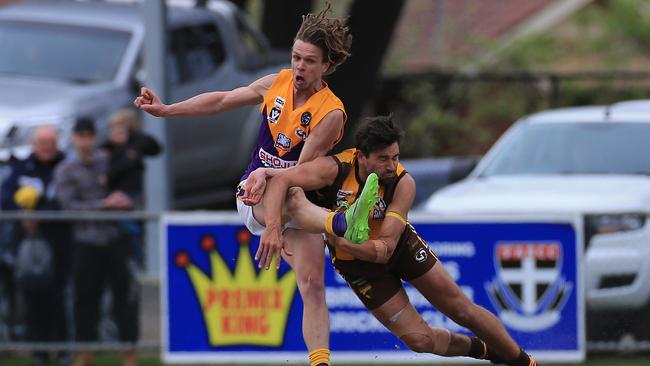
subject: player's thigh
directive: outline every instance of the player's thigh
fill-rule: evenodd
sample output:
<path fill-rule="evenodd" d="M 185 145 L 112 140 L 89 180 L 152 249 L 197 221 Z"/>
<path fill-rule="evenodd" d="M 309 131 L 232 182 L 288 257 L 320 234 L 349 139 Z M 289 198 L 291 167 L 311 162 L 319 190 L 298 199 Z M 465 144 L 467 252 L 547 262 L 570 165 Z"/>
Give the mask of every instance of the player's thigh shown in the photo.
<path fill-rule="evenodd" d="M 283 232 L 285 243 L 285 249 L 294 254 L 290 256 L 283 252 L 283 257 L 290 265 L 299 277 L 303 275 L 312 275 L 322 278 L 324 269 L 324 240 L 322 234 L 315 234 L 309 233 L 303 230 L 287 229 Z"/>
<path fill-rule="evenodd" d="M 376 272 L 371 275 L 365 275 L 356 270 L 353 272 L 342 267 L 340 263 L 342 261 L 337 261 L 338 267 L 338 271 L 348 284 L 355 294 L 365 307 L 371 311 L 380 308 L 387 303 L 393 303 L 401 297 L 400 292 L 404 292 L 402 283 L 399 277 L 388 271 L 381 273 Z"/>
<path fill-rule="evenodd" d="M 371 312 L 379 322 L 388 327 L 392 317 L 393 317 L 408 305 L 409 299 L 404 289 L 402 287 L 397 293 L 384 303 L 375 309 L 371 310 Z"/>
<path fill-rule="evenodd" d="M 431 304 L 439 310 L 445 313 L 471 304 L 471 302 L 447 272 L 441 262 L 438 261 L 430 270 L 423 275 L 415 279 L 409 281 Z"/>

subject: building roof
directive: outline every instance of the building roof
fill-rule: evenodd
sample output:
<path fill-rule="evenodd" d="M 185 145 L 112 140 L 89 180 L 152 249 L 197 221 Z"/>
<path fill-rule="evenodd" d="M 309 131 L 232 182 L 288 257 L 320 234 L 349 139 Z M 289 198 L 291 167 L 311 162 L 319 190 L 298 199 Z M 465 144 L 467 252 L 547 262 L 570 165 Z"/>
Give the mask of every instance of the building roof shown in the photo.
<path fill-rule="evenodd" d="M 590 1 L 572 0 L 568 1 L 538 0 L 515 1 L 509 0 L 435 0 L 431 1 L 407 0 L 396 28 L 385 62 L 385 70 L 390 73 L 405 73 L 444 68 L 454 68 L 474 62 L 499 41 L 510 38 L 514 33 L 521 33 L 528 27 L 533 27 L 538 31 L 551 26 Z M 545 18 L 542 26 L 539 20 Z"/>

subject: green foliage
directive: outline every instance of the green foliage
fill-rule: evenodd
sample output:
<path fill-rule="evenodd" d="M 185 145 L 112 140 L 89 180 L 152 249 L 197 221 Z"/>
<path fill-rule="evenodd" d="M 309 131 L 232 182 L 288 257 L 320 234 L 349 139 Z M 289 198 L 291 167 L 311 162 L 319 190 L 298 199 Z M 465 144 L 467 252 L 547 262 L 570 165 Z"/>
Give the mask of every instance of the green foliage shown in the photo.
<path fill-rule="evenodd" d="M 526 70 L 533 74 L 540 71 L 564 70 L 557 72 L 559 82 L 555 95 L 551 78 L 540 81 L 444 81 L 433 83 L 419 82 L 406 85 L 401 92 L 402 105 L 393 106 L 399 121 L 403 121 L 406 134 L 402 150 L 406 157 L 483 154 L 512 122 L 527 114 L 552 107 L 607 104 L 632 99 L 650 98 L 650 86 L 647 80 L 614 79 L 610 80 L 586 79 L 571 79 L 571 73 L 592 70 L 626 70 L 628 65 L 643 64 L 646 56 L 650 56 L 650 1 L 630 0 L 612 0 L 594 3 L 578 12 L 575 16 L 545 33 L 533 35 L 515 42 L 498 55 L 498 60 L 483 71 L 506 73 Z"/>
<path fill-rule="evenodd" d="M 405 99 L 411 101 L 407 118 L 398 118 L 398 120 L 409 120 L 408 124 L 404 126 L 405 136 L 402 145 L 401 153 L 405 157 L 438 155 L 451 149 L 450 144 L 457 136 L 461 136 L 467 132 L 462 122 L 455 113 L 442 109 L 437 101 L 431 85 L 424 83 L 418 83 L 404 89 Z"/>
<path fill-rule="evenodd" d="M 638 46 L 638 50 L 646 53 L 650 53 L 650 47 L 648 46 L 650 39 L 650 5 L 647 1 L 631 0 L 617 0 L 608 2 L 608 16 L 604 16 L 606 32 L 618 38 L 634 43 Z"/>
<path fill-rule="evenodd" d="M 541 66 L 550 64 L 564 56 L 566 51 L 561 45 L 560 42 L 549 34 L 538 34 L 516 41 L 499 56 L 499 59 L 493 67 L 500 70 L 527 69 L 532 65 L 537 65 Z"/>
<path fill-rule="evenodd" d="M 579 28 L 577 35 L 571 44 L 573 50 L 581 50 L 582 54 L 595 56 L 607 67 L 624 67 L 635 59 L 650 56 L 650 3 L 646 1 L 634 0 L 612 0 L 597 6 L 590 6 L 575 15 L 575 26 Z"/>
<path fill-rule="evenodd" d="M 560 101 L 560 106 L 598 105 L 602 105 L 614 103 L 619 101 L 637 99 L 646 99 L 650 98 L 650 90 L 642 87 L 627 87 L 624 85 L 617 85 L 612 82 L 586 83 L 584 82 L 564 82 L 562 85 L 562 97 Z"/>
<path fill-rule="evenodd" d="M 505 130 L 518 118 L 542 107 L 543 100 L 535 86 L 523 83 L 512 85 L 505 83 L 452 83 L 449 87 L 436 89 L 430 84 L 421 82 L 408 85 L 404 88 L 402 96 L 408 102 L 396 110 L 397 120 L 404 123 L 405 136 L 402 146 L 402 156 L 407 157 L 418 157 L 452 155 L 471 155 L 484 153 Z"/>

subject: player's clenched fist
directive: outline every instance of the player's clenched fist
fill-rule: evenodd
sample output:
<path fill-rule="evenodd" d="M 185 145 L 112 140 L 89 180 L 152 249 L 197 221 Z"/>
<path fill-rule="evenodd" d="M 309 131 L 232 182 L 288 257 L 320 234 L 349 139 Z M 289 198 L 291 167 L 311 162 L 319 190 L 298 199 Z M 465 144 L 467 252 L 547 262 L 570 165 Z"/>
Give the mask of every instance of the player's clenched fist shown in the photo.
<path fill-rule="evenodd" d="M 142 87 L 139 96 L 135 98 L 134 102 L 133 102 L 135 106 L 145 111 L 146 112 L 158 117 L 166 115 L 167 109 L 167 105 L 163 104 L 160 100 L 158 96 L 151 90 L 145 87 Z"/>

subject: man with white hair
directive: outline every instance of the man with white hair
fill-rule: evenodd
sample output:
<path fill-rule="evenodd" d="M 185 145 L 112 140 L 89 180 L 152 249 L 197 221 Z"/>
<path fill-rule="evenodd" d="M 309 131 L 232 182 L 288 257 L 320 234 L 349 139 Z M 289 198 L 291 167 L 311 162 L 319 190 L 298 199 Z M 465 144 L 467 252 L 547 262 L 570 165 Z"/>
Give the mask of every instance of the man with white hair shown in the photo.
<path fill-rule="evenodd" d="M 23 220 L 18 224 L 9 221 L 3 225 L 11 225 L 16 237 L 12 238 L 17 247 L 18 257 L 16 262 L 15 273 L 18 288 L 23 294 L 25 301 L 27 340 L 32 342 L 65 341 L 67 337 L 63 295 L 70 261 L 70 239 L 68 226 L 60 223 L 46 222 L 40 223 L 33 220 Z M 9 176 L 3 182 L 0 190 L 2 210 L 58 210 L 59 206 L 55 198 L 54 170 L 64 158 L 64 154 L 57 148 L 58 137 L 57 130 L 50 126 L 40 126 L 35 129 L 32 136 L 32 152 L 25 160 L 11 160 Z M 39 253 L 33 252 L 27 256 L 21 248 L 29 239 L 39 239 L 39 243 L 46 244 Z M 35 267 L 30 268 L 28 257 L 38 255 L 51 258 L 49 264 L 38 271 Z M 49 355 L 45 352 L 36 352 L 32 364 L 36 365 L 47 364 Z M 62 352 L 58 356 L 60 362 L 66 362 L 67 354 Z"/>

